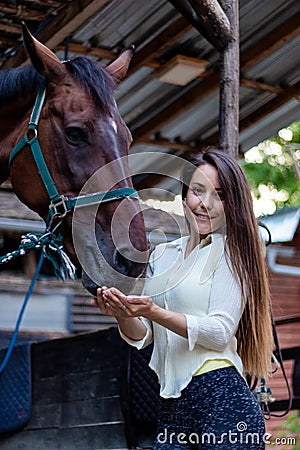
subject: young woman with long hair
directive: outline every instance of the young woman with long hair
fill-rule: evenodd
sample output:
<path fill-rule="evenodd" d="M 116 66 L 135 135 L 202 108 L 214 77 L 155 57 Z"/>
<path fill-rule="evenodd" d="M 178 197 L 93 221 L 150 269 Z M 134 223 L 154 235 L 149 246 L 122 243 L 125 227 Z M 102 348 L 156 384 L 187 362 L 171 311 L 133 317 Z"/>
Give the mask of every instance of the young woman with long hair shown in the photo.
<path fill-rule="evenodd" d="M 254 214 L 251 193 L 244 173 L 237 161 L 225 153 L 211 147 L 205 149 L 184 165 L 182 176 L 182 197 L 189 234 L 174 241 L 158 245 L 150 256 L 143 296 L 127 296 L 113 287 L 103 287 L 98 289 L 97 299 L 92 300 L 92 304 L 100 307 L 101 312 L 117 318 L 121 335 L 127 342 L 139 349 L 154 343 L 150 366 L 158 375 L 161 399 L 157 437 L 153 449 L 188 449 L 264 449 L 264 419 L 260 406 L 250 391 L 244 377 L 248 375 L 267 378 L 270 374 L 273 344 L 267 270 L 263 248 Z"/>

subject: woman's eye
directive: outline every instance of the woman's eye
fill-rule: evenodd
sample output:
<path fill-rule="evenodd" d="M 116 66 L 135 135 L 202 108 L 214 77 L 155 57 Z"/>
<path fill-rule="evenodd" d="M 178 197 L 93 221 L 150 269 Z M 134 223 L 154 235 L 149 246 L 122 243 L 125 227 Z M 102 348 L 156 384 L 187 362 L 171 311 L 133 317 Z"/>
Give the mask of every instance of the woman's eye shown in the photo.
<path fill-rule="evenodd" d="M 87 141 L 87 134 L 86 130 L 83 129 L 78 127 L 69 127 L 65 129 L 65 134 L 68 141 L 72 144 L 74 144 Z"/>
<path fill-rule="evenodd" d="M 204 190 L 200 188 L 193 188 L 193 190 L 194 194 L 198 196 L 204 193 Z"/>

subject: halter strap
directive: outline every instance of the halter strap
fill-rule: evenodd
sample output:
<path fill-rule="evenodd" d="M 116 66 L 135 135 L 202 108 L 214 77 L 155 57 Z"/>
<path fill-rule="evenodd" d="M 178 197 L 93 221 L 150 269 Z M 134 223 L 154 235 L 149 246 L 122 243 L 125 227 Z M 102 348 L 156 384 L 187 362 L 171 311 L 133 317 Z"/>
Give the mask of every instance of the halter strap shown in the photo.
<path fill-rule="evenodd" d="M 69 198 L 59 193 L 49 171 L 39 144 L 38 137 L 38 124 L 46 93 L 46 86 L 39 90 L 31 115 L 27 132 L 15 146 L 12 150 L 9 159 L 9 167 L 11 167 L 12 162 L 16 155 L 27 145 L 29 145 L 39 173 L 50 199 L 49 210 L 48 216 L 46 221 L 48 225 L 54 216 L 61 218 L 76 207 L 79 207 L 118 200 L 128 197 L 139 198 L 138 193 L 134 188 L 122 188 L 90 194 L 73 198 Z M 28 136 L 33 132 L 33 137 Z"/>
<path fill-rule="evenodd" d="M 45 187 L 48 193 L 51 203 L 55 203 L 60 201 L 60 196 L 57 190 L 54 182 L 52 178 L 48 169 L 39 144 L 38 138 L 38 134 L 37 129 L 39 120 L 45 97 L 46 88 L 44 87 L 38 92 L 34 106 L 31 114 L 28 128 L 26 133 L 20 141 L 16 145 L 13 149 L 10 155 L 9 162 L 9 168 L 11 165 L 13 160 L 18 153 L 28 144 L 31 148 L 32 154 Z M 33 133 L 33 138 L 28 138 L 31 132 Z"/>

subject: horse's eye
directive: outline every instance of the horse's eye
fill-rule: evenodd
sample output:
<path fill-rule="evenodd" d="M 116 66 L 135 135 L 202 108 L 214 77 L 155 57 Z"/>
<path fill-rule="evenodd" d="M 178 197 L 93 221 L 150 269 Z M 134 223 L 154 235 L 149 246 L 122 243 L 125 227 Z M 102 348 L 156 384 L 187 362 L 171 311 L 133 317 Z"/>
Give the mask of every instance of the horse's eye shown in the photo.
<path fill-rule="evenodd" d="M 87 140 L 87 133 L 84 129 L 77 127 L 69 127 L 65 129 L 65 134 L 67 139 L 71 144 L 75 144 L 81 142 L 86 142 Z"/>

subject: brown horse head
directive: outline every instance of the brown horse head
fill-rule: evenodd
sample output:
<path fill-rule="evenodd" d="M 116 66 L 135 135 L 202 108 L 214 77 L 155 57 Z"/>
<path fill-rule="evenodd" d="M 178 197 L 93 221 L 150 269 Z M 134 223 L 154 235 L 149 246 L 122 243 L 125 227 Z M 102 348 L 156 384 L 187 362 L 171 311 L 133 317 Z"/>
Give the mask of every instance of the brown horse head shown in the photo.
<path fill-rule="evenodd" d="M 28 145 L 14 157 L 9 172 L 8 165 L 9 153 L 25 132 L 38 87 L 46 83 L 46 95 L 38 126 L 38 138 L 45 162 L 60 195 L 71 198 L 100 191 L 123 188 L 133 188 L 127 158 L 131 135 L 119 113 L 114 98 L 114 87 L 126 74 L 132 54 L 131 48 L 124 52 L 104 70 L 96 61 L 82 57 L 63 63 L 46 47 L 34 38 L 25 27 L 24 32 L 24 42 L 33 67 L 29 66 L 0 72 L 0 118 L 3 129 L 0 133 L 0 146 L 4 149 L 0 154 L 0 183 L 10 175 L 13 188 L 20 200 L 46 220 L 48 213 L 49 197 Z M 64 245 L 73 260 L 81 264 L 83 272 L 83 285 L 94 294 L 97 286 L 114 285 L 128 292 L 132 289 L 145 264 L 146 256 L 146 243 L 143 219 L 138 200 L 129 197 L 124 199 L 77 209 L 74 214 L 67 214 L 59 228 L 64 238 Z"/>

